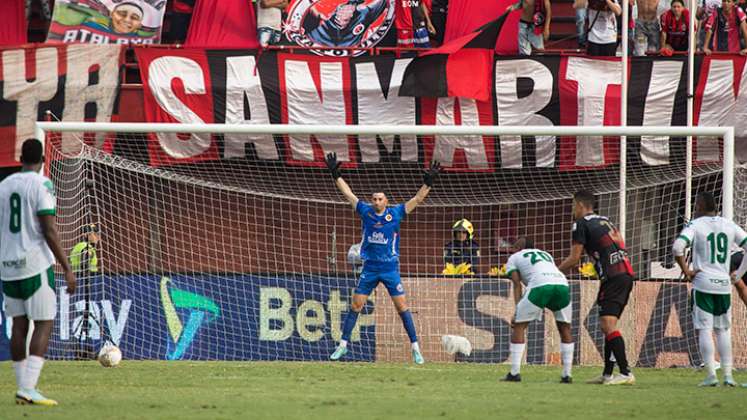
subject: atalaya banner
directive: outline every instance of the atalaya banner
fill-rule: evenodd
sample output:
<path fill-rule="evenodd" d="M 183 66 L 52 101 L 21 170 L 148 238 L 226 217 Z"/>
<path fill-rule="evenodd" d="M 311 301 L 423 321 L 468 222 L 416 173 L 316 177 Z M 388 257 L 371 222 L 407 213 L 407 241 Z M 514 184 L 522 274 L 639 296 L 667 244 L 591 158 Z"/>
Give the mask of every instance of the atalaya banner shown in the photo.
<path fill-rule="evenodd" d="M 384 56 L 349 58 L 320 57 L 267 52 L 258 57 L 252 51 L 174 50 L 137 49 L 144 89 L 145 109 L 148 122 L 255 124 L 313 124 L 560 125 L 611 126 L 620 124 L 620 60 L 569 56 L 516 58 L 499 56 L 493 64 L 491 98 L 484 102 L 458 98 L 416 98 L 399 96 L 403 73 L 410 60 Z M 616 140 L 593 136 L 581 142 L 574 138 L 537 137 L 530 143 L 517 136 L 489 137 L 441 136 L 429 137 L 281 136 L 281 142 L 271 136 L 156 135 L 151 140 L 151 165 L 159 165 L 245 156 L 245 150 L 252 149 L 253 159 L 282 160 L 291 165 L 324 165 L 319 157 L 334 151 L 342 161 L 365 163 L 438 159 L 446 166 L 471 171 L 491 172 L 499 168 L 552 167 L 569 170 L 599 168 L 616 163 L 620 157 Z M 686 125 L 686 61 L 683 57 L 644 57 L 631 60 L 627 125 Z M 737 137 L 747 137 L 747 73 L 744 56 L 709 56 L 696 59 L 695 124 L 713 126 L 736 126 Z M 644 137 L 637 141 L 633 159 L 642 165 L 665 165 L 675 161 L 670 152 L 670 137 Z M 716 139 L 697 139 L 695 151 L 697 161 L 714 161 L 720 159 Z"/>
<path fill-rule="evenodd" d="M 56 0 L 55 6 L 49 30 L 47 41 L 58 41 L 66 43 L 76 42 L 98 44 L 151 44 L 160 42 L 161 32 L 166 0 Z"/>
<path fill-rule="evenodd" d="M 62 121 L 83 121 L 110 122 L 115 111 L 120 82 L 120 69 L 124 62 L 121 46 L 73 45 L 61 45 L 38 44 L 27 47 L 2 50 L 0 61 L 0 126 L 0 166 L 18 166 L 23 141 L 34 136 L 35 121 L 44 121 L 48 118 L 46 111 L 51 111 L 54 116 Z M 73 139 L 74 133 L 61 135 L 63 148 L 78 141 Z M 100 133 L 95 136 L 95 145 L 102 146 L 105 137 Z"/>

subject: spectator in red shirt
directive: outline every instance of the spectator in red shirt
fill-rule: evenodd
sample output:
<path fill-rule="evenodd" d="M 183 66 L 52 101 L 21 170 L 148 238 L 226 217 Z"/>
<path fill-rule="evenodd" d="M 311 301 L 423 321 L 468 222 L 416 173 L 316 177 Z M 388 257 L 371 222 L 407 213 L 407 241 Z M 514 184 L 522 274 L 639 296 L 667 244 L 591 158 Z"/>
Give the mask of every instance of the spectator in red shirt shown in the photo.
<path fill-rule="evenodd" d="M 747 48 L 742 49 L 740 43 L 740 34 L 747 44 L 747 15 L 739 7 L 735 7 L 734 0 L 723 0 L 721 7 L 711 14 L 705 26 L 706 35 L 704 51 L 707 55 L 711 54 L 713 50 L 727 52 L 738 52 L 743 55 L 747 55 Z"/>
<path fill-rule="evenodd" d="M 672 0 L 670 9 L 666 13 L 662 14 L 660 21 L 661 29 L 661 39 L 662 53 L 667 56 L 673 51 L 683 52 L 688 50 L 689 34 L 689 23 L 690 15 L 688 10 L 684 5 L 684 0 Z"/>
<path fill-rule="evenodd" d="M 425 3 L 421 0 L 396 0 L 395 17 L 395 24 L 397 31 L 397 41 L 398 47 L 410 48 L 414 47 L 419 48 L 430 48 L 429 34 L 435 34 L 435 29 L 432 24 Z"/>

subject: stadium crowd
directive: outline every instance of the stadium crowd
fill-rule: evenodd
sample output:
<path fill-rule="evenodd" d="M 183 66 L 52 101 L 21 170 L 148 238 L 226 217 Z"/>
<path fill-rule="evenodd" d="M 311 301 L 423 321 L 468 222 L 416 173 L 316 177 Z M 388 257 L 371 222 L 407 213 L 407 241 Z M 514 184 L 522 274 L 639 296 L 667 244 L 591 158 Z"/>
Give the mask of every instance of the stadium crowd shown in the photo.
<path fill-rule="evenodd" d="M 550 0 L 519 0 L 506 10 L 521 14 L 518 23 L 518 54 L 523 55 L 568 48 L 568 41 L 575 40 L 579 50 L 584 50 L 590 55 L 609 56 L 620 54 L 622 0 L 573 0 L 574 17 L 556 14 L 555 18 L 575 20 L 575 33 L 559 33 L 552 37 L 553 8 Z M 629 33 L 630 54 L 637 56 L 652 54 L 670 55 L 688 50 L 690 9 L 686 0 L 630 0 Z M 697 37 L 697 51 L 709 54 L 716 52 L 747 53 L 747 0 L 698 0 L 699 6 L 695 12 Z M 394 21 L 397 37 L 396 46 L 403 48 L 430 48 L 443 44 L 449 5 L 448 0 L 397 0 Z M 340 3 L 333 10 L 322 0 L 313 1 L 326 6 L 310 8 L 320 23 L 318 28 L 308 32 L 310 39 L 333 41 L 338 45 L 345 45 L 344 32 L 356 32 L 347 29 L 370 24 L 367 16 L 379 16 L 387 0 L 349 0 Z M 251 0 L 254 6 L 258 41 L 263 48 L 282 43 L 282 25 L 293 2 L 288 0 Z M 162 43 L 171 44 L 184 43 L 197 0 L 168 0 L 163 28 Z M 43 42 L 54 10 L 54 0 L 24 0 L 30 42 Z M 327 15 L 318 10 L 327 10 Z"/>

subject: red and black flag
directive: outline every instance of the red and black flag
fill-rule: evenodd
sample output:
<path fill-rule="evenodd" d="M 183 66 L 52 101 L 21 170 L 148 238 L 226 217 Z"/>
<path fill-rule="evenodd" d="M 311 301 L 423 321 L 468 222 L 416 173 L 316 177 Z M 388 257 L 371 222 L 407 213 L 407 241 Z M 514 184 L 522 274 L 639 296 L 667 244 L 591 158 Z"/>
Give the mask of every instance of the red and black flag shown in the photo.
<path fill-rule="evenodd" d="M 505 13 L 498 18 L 484 25 L 471 33 L 451 41 L 438 48 L 427 52 L 413 59 L 405 71 L 399 95 L 411 97 L 459 97 L 470 98 L 486 102 L 490 96 L 491 71 L 493 67 L 495 46 L 502 27 L 508 14 Z"/>

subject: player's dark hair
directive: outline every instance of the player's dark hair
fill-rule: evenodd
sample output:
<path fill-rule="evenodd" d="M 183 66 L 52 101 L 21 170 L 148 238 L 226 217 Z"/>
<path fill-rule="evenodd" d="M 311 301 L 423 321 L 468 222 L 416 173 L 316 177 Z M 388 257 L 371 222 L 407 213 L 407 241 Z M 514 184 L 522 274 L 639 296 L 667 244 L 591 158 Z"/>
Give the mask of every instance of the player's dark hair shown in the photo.
<path fill-rule="evenodd" d="M 680 3 L 683 7 L 685 6 L 684 1 L 685 0 L 672 0 L 671 2 L 671 6 L 672 6 L 676 3 Z"/>
<path fill-rule="evenodd" d="M 581 190 L 576 192 L 573 196 L 573 200 L 593 209 L 596 207 L 596 198 L 594 194 L 587 190 Z"/>
<path fill-rule="evenodd" d="M 37 164 L 41 163 L 43 159 L 43 145 L 39 140 L 34 138 L 29 139 L 25 140 L 22 146 L 22 151 L 20 159 L 21 163 L 30 165 Z"/>
<path fill-rule="evenodd" d="M 716 204 L 715 199 L 713 194 L 709 192 L 699 192 L 696 197 L 696 203 L 699 202 L 701 207 L 701 210 L 705 212 L 716 212 Z"/>

